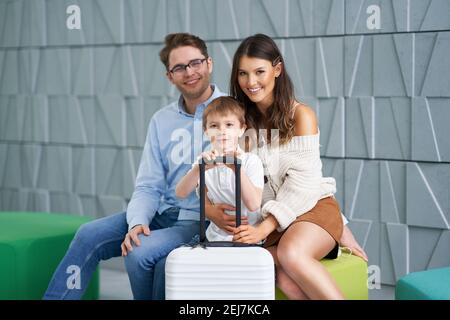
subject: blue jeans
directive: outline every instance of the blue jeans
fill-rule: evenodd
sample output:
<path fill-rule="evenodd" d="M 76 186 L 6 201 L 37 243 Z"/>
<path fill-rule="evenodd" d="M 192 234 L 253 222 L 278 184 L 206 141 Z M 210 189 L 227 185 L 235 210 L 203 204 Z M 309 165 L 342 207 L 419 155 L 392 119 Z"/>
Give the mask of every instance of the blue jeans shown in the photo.
<path fill-rule="evenodd" d="M 92 221 L 81 226 L 72 241 L 66 254 L 53 275 L 43 299 L 67 299 L 72 300 L 81 299 L 100 260 L 105 260 L 122 255 L 120 246 L 123 241 L 128 230 L 125 212 L 117 214 Z M 130 281 L 133 297 L 140 300 L 146 299 L 151 300 L 155 297 L 164 297 L 164 282 L 157 282 L 157 286 L 153 284 L 153 278 L 161 279 L 164 275 L 154 275 L 154 267 L 157 262 L 168 255 L 171 251 L 184 243 L 188 243 L 199 230 L 199 221 L 187 220 L 178 220 L 179 208 L 169 208 L 161 214 L 156 214 L 150 225 L 150 236 L 139 235 L 142 244 L 138 247 L 133 246 L 133 250 L 125 258 L 125 263 Z M 80 286 L 70 286 L 69 277 L 74 276 L 69 266 L 76 266 L 79 271 L 79 279 Z"/>

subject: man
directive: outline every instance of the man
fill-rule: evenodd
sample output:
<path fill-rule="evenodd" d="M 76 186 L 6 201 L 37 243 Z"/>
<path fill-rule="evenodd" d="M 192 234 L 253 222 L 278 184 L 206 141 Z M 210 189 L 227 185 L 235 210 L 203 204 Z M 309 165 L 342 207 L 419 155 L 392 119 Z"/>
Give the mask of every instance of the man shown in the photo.
<path fill-rule="evenodd" d="M 123 255 L 135 299 L 153 299 L 153 271 L 155 264 L 172 250 L 182 244 L 189 242 L 199 229 L 199 202 L 194 193 L 182 200 L 175 198 L 175 186 L 179 179 L 190 169 L 192 161 L 201 150 L 203 133 L 201 123 L 203 110 L 211 100 L 224 94 L 215 86 L 210 84 L 210 76 L 213 66 L 212 60 L 209 56 L 204 41 L 190 34 L 180 33 L 168 35 L 165 40 L 165 46 L 160 53 L 160 57 L 167 70 L 167 78 L 181 93 L 180 99 L 159 110 L 151 119 L 137 176 L 135 189 L 126 212 L 95 220 L 80 227 L 72 242 L 68 251 L 55 272 L 43 299 L 80 299 L 85 291 L 90 279 L 100 260 L 104 260 Z M 69 266 L 79 267 L 80 287 L 71 289 L 66 283 L 68 276 L 66 271 Z M 221 225 L 225 221 L 216 221 Z"/>
<path fill-rule="evenodd" d="M 165 46 L 160 53 L 160 58 L 166 69 L 167 78 L 182 93 L 178 100 L 159 110 L 151 119 L 137 176 L 135 189 L 126 212 L 99 219 L 82 225 L 76 234 L 65 256 L 56 270 L 43 299 L 80 299 L 85 291 L 90 279 L 100 260 L 104 260 L 124 255 L 133 295 L 135 299 L 164 299 L 164 267 L 165 257 L 175 248 L 184 243 L 188 243 L 199 230 L 199 202 L 194 193 L 182 200 L 175 197 L 175 188 L 178 181 L 190 168 L 193 161 L 200 152 L 204 144 L 201 121 L 204 108 L 215 98 L 224 94 L 216 87 L 210 84 L 210 76 L 214 66 L 204 41 L 193 35 L 184 33 L 166 35 Z M 234 218 L 223 211 L 235 209 L 224 204 L 206 206 L 206 214 L 218 227 L 234 226 Z M 65 271 L 71 266 L 78 266 L 81 287 L 67 286 L 68 275 Z M 344 233 L 351 237 L 346 246 L 360 248 L 349 231 Z M 243 216 L 242 223 L 248 223 Z"/>

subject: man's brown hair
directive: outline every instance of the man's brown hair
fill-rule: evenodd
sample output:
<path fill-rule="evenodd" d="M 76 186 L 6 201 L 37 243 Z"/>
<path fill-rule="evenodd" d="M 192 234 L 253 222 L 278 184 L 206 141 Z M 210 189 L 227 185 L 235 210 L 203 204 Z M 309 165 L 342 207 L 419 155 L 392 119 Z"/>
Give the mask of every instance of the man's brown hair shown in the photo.
<path fill-rule="evenodd" d="M 245 110 L 242 104 L 235 99 L 231 97 L 227 96 L 221 96 L 211 101 L 205 109 L 203 113 L 203 130 L 206 131 L 207 119 L 209 115 L 214 114 L 219 114 L 224 116 L 230 113 L 236 115 L 242 128 L 245 124 Z"/>
<path fill-rule="evenodd" d="M 167 71 L 169 67 L 169 56 L 171 51 L 179 47 L 186 46 L 191 46 L 197 48 L 203 54 L 205 58 L 208 58 L 207 46 L 203 40 L 196 36 L 188 33 L 174 33 L 168 34 L 165 38 L 165 45 L 159 54 L 161 62 L 165 65 Z"/>

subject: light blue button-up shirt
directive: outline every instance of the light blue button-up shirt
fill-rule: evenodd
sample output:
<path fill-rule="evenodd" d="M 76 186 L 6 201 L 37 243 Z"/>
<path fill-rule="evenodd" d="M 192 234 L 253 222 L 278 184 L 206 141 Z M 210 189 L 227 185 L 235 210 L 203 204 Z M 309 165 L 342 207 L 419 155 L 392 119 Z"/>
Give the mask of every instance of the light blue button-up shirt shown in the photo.
<path fill-rule="evenodd" d="M 176 198 L 175 189 L 178 182 L 190 169 L 193 162 L 209 143 L 208 139 L 203 139 L 202 120 L 203 111 L 213 99 L 225 95 L 216 86 L 212 84 L 213 94 L 209 99 L 196 107 L 195 115 L 186 112 L 182 96 L 176 101 L 161 109 L 155 113 L 150 121 L 133 194 L 127 208 L 127 221 L 130 229 L 139 224 L 149 225 L 156 213 L 160 214 L 165 210 L 171 207 L 180 207 L 178 220 L 199 220 L 199 213 L 200 207 L 198 198 L 194 191 L 185 199 Z"/>

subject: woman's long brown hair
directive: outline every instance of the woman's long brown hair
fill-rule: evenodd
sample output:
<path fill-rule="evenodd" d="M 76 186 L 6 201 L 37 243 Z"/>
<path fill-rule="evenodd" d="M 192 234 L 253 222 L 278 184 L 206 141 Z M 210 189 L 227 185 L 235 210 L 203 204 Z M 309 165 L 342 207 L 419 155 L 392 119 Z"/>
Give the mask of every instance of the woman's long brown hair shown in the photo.
<path fill-rule="evenodd" d="M 230 95 L 234 97 L 244 105 L 246 113 L 246 120 L 248 128 L 255 128 L 257 133 L 261 129 L 279 129 L 278 134 L 279 144 L 288 143 L 294 134 L 293 104 L 295 100 L 292 82 L 285 68 L 284 60 L 278 47 L 274 41 L 268 36 L 263 34 L 256 34 L 243 40 L 234 55 L 230 83 Z M 266 117 L 261 113 L 254 102 L 252 102 L 239 86 L 238 78 L 240 58 L 244 56 L 259 58 L 269 61 L 274 66 L 281 62 L 283 64 L 281 73 L 275 80 L 275 85 L 273 93 L 274 100 L 272 106 L 268 109 Z"/>

